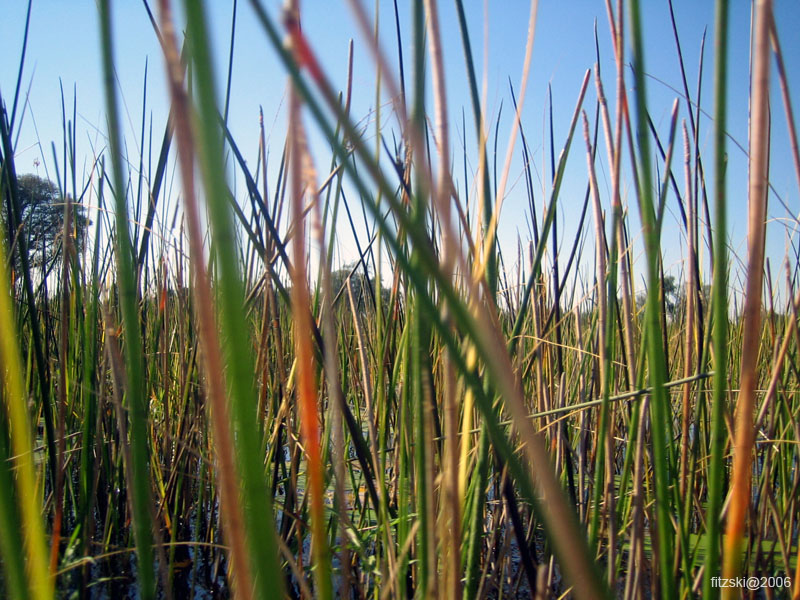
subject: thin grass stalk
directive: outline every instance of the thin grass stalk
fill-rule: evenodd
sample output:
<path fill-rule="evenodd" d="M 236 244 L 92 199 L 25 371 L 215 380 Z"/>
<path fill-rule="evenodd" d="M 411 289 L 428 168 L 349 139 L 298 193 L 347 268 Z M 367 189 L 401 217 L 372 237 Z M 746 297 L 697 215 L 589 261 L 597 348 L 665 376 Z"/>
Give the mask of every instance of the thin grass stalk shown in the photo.
<path fill-rule="evenodd" d="M 798 184 L 800 187 L 800 151 L 792 106 L 783 56 L 777 33 L 774 15 L 772 15 L 770 26 L 770 40 L 774 52 L 782 98 L 783 102 L 792 154 Z"/>
<path fill-rule="evenodd" d="M 481 153 L 479 172 L 481 176 L 481 187 L 479 192 L 481 207 L 483 234 L 484 238 L 488 239 L 492 212 L 492 198 L 489 172 L 487 167 L 488 159 L 486 152 L 486 138 L 482 105 L 479 96 L 470 39 L 462 0 L 456 0 L 455 4 L 457 11 L 459 27 L 470 90 L 470 95 L 478 144 Z M 497 266 L 496 248 L 489 249 L 486 267 L 486 279 L 491 291 L 496 294 Z"/>
<path fill-rule="evenodd" d="M 412 521 L 410 515 L 410 507 L 409 494 L 411 486 L 410 475 L 410 453 L 407 442 L 409 436 L 410 422 L 409 408 L 410 386 L 402 386 L 398 399 L 397 433 L 398 439 L 402 440 L 397 461 L 398 474 L 397 481 L 398 514 L 397 535 L 397 540 L 404 540 L 403 544 L 411 548 L 416 540 L 419 521 Z M 410 327 L 408 323 L 403 329 L 398 345 L 398 351 L 399 359 L 397 364 L 396 377 L 393 377 L 393 382 L 399 381 L 399 377 L 407 378 L 410 367 Z M 398 558 L 398 578 L 402 581 L 408 582 L 409 558 Z M 395 270 L 398 275 L 400 270 Z"/>
<path fill-rule="evenodd" d="M 546 239 L 556 215 L 556 209 L 573 135 L 579 118 L 591 71 L 587 70 L 582 83 L 566 140 L 559 157 L 556 169 L 556 175 L 553 181 L 547 210 L 540 235 L 542 240 Z M 520 338 L 531 296 L 532 291 L 541 274 L 541 266 L 547 244 L 541 243 L 536 246 L 536 251 L 531 261 L 531 269 L 526 284 L 508 344 L 509 351 L 513 354 Z"/>
<path fill-rule="evenodd" d="M 684 377 L 688 377 L 692 371 L 693 350 L 696 345 L 695 336 L 695 314 L 696 288 L 698 275 L 695 269 L 695 220 L 691 173 L 691 151 L 689 134 L 684 120 L 682 124 L 682 128 L 684 147 L 684 170 L 686 190 L 685 195 L 687 210 L 687 253 L 688 275 L 686 287 L 685 337 L 684 348 Z M 679 491 L 681 496 L 685 497 L 687 490 L 689 439 L 689 429 L 691 398 L 691 384 L 685 384 L 682 395 L 681 434 L 681 445 L 679 471 Z"/>
<path fill-rule="evenodd" d="M 783 364 L 789 350 L 792 341 L 796 341 L 793 336 L 796 330 L 797 322 L 796 307 L 790 314 L 789 321 L 786 326 L 783 339 L 780 346 L 774 356 L 771 376 L 765 392 L 763 400 L 754 422 L 754 427 L 757 429 L 761 427 L 770 405 L 774 402 L 782 372 Z M 794 306 L 800 305 L 800 290 L 795 296 L 793 303 Z"/>
<path fill-rule="evenodd" d="M 116 223 L 116 254 L 119 295 L 125 337 L 124 342 L 127 379 L 126 394 L 130 425 L 130 440 L 132 459 L 129 466 L 134 489 L 129 491 L 132 497 L 134 538 L 136 542 L 139 590 L 144 600 L 154 599 L 156 586 L 153 559 L 153 538 L 151 527 L 150 505 L 152 501 L 149 477 L 148 429 L 147 424 L 148 403 L 142 383 L 145 379 L 139 318 L 137 280 L 129 229 L 124 167 L 122 159 L 119 120 L 114 71 L 114 43 L 111 28 L 111 10 L 109 0 L 100 0 L 99 5 L 101 37 L 101 45 L 108 123 L 109 148 L 113 170 Z"/>
<path fill-rule="evenodd" d="M 411 329 L 409 350 L 411 362 L 410 377 L 406 385 L 410 387 L 413 413 L 414 457 L 414 479 L 417 520 L 419 524 L 416 549 L 418 564 L 417 587 L 423 597 L 428 597 L 435 588 L 436 575 L 435 560 L 435 546 L 431 508 L 433 504 L 431 499 L 432 491 L 429 461 L 435 460 L 430 455 L 431 446 L 427 420 L 430 413 L 430 373 L 427 361 L 428 356 L 429 334 L 420 314 L 422 310 L 416 301 L 416 294 L 409 302 L 408 322 Z"/>
<path fill-rule="evenodd" d="M 409 299 L 408 321 L 410 328 L 411 378 L 406 384 L 412 388 L 413 415 L 415 443 L 414 448 L 414 483 L 416 490 L 416 506 L 417 518 L 420 524 L 416 547 L 418 563 L 417 587 L 423 598 L 436 594 L 437 584 L 435 528 L 432 517 L 433 509 L 432 446 L 428 423 L 432 407 L 432 377 L 430 365 L 431 334 L 428 322 L 428 315 L 420 307 L 420 298 L 430 292 L 421 285 Z M 424 243 L 429 244 L 427 217 L 428 207 L 426 199 L 431 190 L 424 146 L 420 143 L 419 134 L 425 131 L 425 18 L 423 0 L 415 0 L 412 5 L 413 73 L 414 86 L 410 126 L 405 128 L 410 151 L 409 157 L 417 165 L 413 172 L 416 179 L 411 199 L 411 226 L 421 232 Z M 421 250 L 415 243 L 411 250 L 411 267 L 420 266 Z"/>
<path fill-rule="evenodd" d="M 615 128 L 613 138 L 606 100 L 598 67 L 597 76 L 598 101 L 600 106 L 608 148 L 609 162 L 612 166 L 612 196 L 611 200 L 613 217 L 612 232 L 611 271 L 608 284 L 608 295 L 612 303 L 612 312 L 616 312 L 613 307 L 617 303 L 616 292 L 617 261 L 621 262 L 623 309 L 622 337 L 629 380 L 630 389 L 634 389 L 638 380 L 636 370 L 633 313 L 628 250 L 625 245 L 623 213 L 620 195 L 620 175 L 622 148 L 623 111 L 627 111 L 627 100 L 624 81 L 623 42 L 624 23 L 621 0 L 617 2 L 616 12 L 620 20 L 616 22 L 610 0 L 606 0 L 606 8 L 614 44 L 615 63 L 617 67 Z M 626 596 L 633 591 L 632 587 L 634 574 L 641 564 L 636 553 L 638 547 L 643 545 L 642 506 L 643 498 L 634 491 L 630 502 L 621 502 L 633 508 L 631 527 L 628 571 L 625 584 Z M 622 478 L 619 488 L 619 496 L 623 499 L 627 486 L 627 476 L 634 458 L 641 458 L 641 436 L 637 436 L 637 410 L 642 406 L 638 401 L 629 422 L 630 439 L 626 450 Z M 617 561 L 609 561 L 609 579 L 615 576 L 613 569 L 618 568 Z M 607 339 L 614 335 L 610 323 Z M 636 462 L 632 469 L 641 469 L 640 463 Z M 612 407 L 610 420 L 613 424 L 614 412 Z M 635 477 L 634 488 L 640 483 Z"/>
<path fill-rule="evenodd" d="M 532 55 L 535 38 L 536 20 L 538 9 L 538 0 L 531 0 L 530 5 L 528 27 L 525 52 L 519 96 L 519 101 L 516 109 L 511 131 L 509 137 L 503 169 L 499 185 L 497 190 L 496 205 L 491 215 L 488 230 L 485 234 L 486 237 L 482 262 L 478 264 L 481 268 L 485 263 L 488 267 L 491 260 L 491 255 L 496 252 L 496 230 L 510 172 L 512 158 L 518 132 L 520 128 L 521 113 L 524 102 L 531 65 Z M 553 170 L 553 178 L 555 181 L 555 164 Z M 494 293 L 490 297 L 496 302 Z"/>
<path fill-rule="evenodd" d="M 457 600 L 461 597 L 461 573 L 459 548 L 461 539 L 460 525 L 461 519 L 458 492 L 458 447 L 457 432 L 458 410 L 456 403 L 456 378 L 451 361 L 445 352 L 442 358 L 445 441 L 444 458 L 442 466 L 442 499 L 440 503 L 442 566 L 444 573 L 444 593 L 450 598 Z M 452 280 L 455 261 L 452 250 L 455 240 L 449 239 L 451 214 L 450 209 L 451 184 L 450 171 L 449 129 L 442 41 L 436 0 L 425 0 L 425 6 L 431 63 L 436 121 L 437 152 L 439 157 L 437 180 L 433 193 L 440 212 L 438 217 L 447 224 L 442 228 L 443 242 L 442 268 L 446 277 Z"/>
<path fill-rule="evenodd" d="M 601 406 L 604 400 L 602 396 L 587 401 L 551 408 L 547 410 L 533 412 L 528 415 L 528 420 L 535 420 L 550 416 L 563 415 L 572 416 L 593 407 Z M 652 393 L 652 387 L 640 387 L 634 386 L 635 389 L 608 397 L 608 402 L 615 403 L 637 399 Z M 685 378 L 676 379 L 665 384 L 665 388 L 679 387 L 689 383 L 701 381 L 712 376 L 712 373 L 702 373 Z M 499 425 L 511 425 L 514 420 L 506 419 L 498 422 Z M 480 433 L 478 428 L 468 431 L 472 434 Z"/>
<path fill-rule="evenodd" d="M 622 154 L 622 131 L 628 104 L 624 78 L 625 64 L 623 59 L 624 45 L 624 24 L 622 0 L 617 0 L 616 11 L 618 22 L 614 18 L 614 11 L 611 6 L 611 0 L 606 0 L 607 13 L 614 40 L 614 51 L 616 70 L 616 93 L 615 126 L 613 136 L 609 145 L 609 161 L 612 166 L 612 209 L 615 214 L 616 227 L 614 232 L 621 261 L 620 266 L 622 289 L 626 357 L 629 376 L 629 385 L 633 388 L 637 379 L 636 372 L 633 307 L 631 285 L 630 254 L 625 242 L 623 212 L 620 189 Z M 605 108 L 605 97 L 602 93 L 600 97 L 601 108 Z M 609 125 L 607 135 L 611 134 Z"/>
<path fill-rule="evenodd" d="M 57 471 L 54 492 L 54 514 L 51 541 L 50 569 L 51 574 L 55 575 L 58 563 L 64 505 L 63 501 L 65 468 L 66 436 L 66 416 L 68 391 L 67 386 L 68 379 L 67 370 L 69 363 L 68 353 L 70 288 L 69 284 L 71 251 L 71 220 L 72 212 L 71 197 L 67 194 L 64 206 L 64 216 L 62 228 L 62 255 L 59 351 L 58 417 Z"/>
<path fill-rule="evenodd" d="M 472 107 L 479 152 L 478 174 L 480 181 L 478 193 L 482 227 L 481 232 L 486 252 L 485 275 L 490 296 L 495 297 L 497 290 L 497 248 L 488 242 L 491 224 L 492 206 L 492 196 L 486 147 L 487 139 L 481 101 L 479 95 L 470 38 L 462 0 L 455 0 L 456 7 Z M 477 449 L 478 455 L 476 467 L 477 477 L 472 498 L 472 509 L 468 522 L 469 532 L 467 540 L 465 594 L 468 599 L 474 598 L 478 590 L 478 571 L 483 535 L 485 492 L 488 481 L 490 464 L 488 458 L 489 434 L 486 422 L 482 421 Z M 466 391 L 464 428 L 470 428 L 474 399 L 471 391 Z M 462 435 L 462 469 L 466 468 L 465 462 L 468 438 Z M 468 364 L 478 360 L 472 351 L 468 357 Z M 466 487 L 461 483 L 460 488 Z"/>
<path fill-rule="evenodd" d="M 138 158 L 138 165 L 130 164 L 136 175 L 137 182 L 136 186 L 135 201 L 133 211 L 133 230 L 132 245 L 135 250 L 139 244 L 139 237 L 142 221 L 141 215 L 142 205 L 142 194 L 144 171 L 145 132 L 147 108 L 147 80 L 148 66 L 149 62 L 146 57 L 142 87 L 142 104 L 141 125 L 139 137 L 140 141 L 138 149 L 139 153 Z M 145 264 L 143 270 L 139 270 L 137 274 L 140 283 L 147 285 L 147 264 Z M 146 307 L 142 311 L 144 322 L 146 313 Z"/>
<path fill-rule="evenodd" d="M 358 354 L 361 367 L 362 382 L 365 398 L 366 410 L 367 430 L 372 451 L 373 465 L 376 474 L 380 472 L 379 448 L 378 436 L 375 417 L 373 387 L 369 369 L 369 363 L 367 353 L 367 341 L 359 321 L 357 301 L 354 296 L 350 276 L 345 283 L 351 313 L 358 346 Z"/>
<path fill-rule="evenodd" d="M 84 411 L 84 417 L 82 425 L 82 442 L 79 486 L 81 499 L 82 537 L 84 552 L 88 554 L 90 539 L 90 523 L 93 521 L 90 508 L 94 499 L 92 475 L 95 468 L 94 441 L 94 430 L 97 424 L 98 400 L 95 391 L 98 356 L 97 328 L 99 317 L 99 283 L 98 278 L 100 251 L 100 229 L 101 219 L 97 218 L 95 226 L 95 241 L 92 259 L 92 269 L 88 286 L 84 281 L 85 294 L 87 299 L 84 316 L 83 327 L 84 348 L 86 352 L 84 360 L 81 393 L 81 400 Z M 104 201 L 105 163 L 101 158 L 97 194 L 98 206 L 102 206 Z"/>
<path fill-rule="evenodd" d="M 761 299 L 764 277 L 764 255 L 769 167 L 769 127 L 770 51 L 769 32 L 772 19 L 772 0 L 759 0 L 756 6 L 754 56 L 752 71 L 748 203 L 748 261 L 744 304 L 739 393 L 736 408 L 736 430 L 733 451 L 733 471 L 731 485 L 731 499 L 727 516 L 725 545 L 723 560 L 723 577 L 736 578 L 742 572 L 742 548 L 746 518 L 750 507 L 753 452 L 755 433 L 753 422 L 756 387 L 758 383 L 758 359 L 761 337 Z M 723 598 L 732 598 L 736 594 L 732 589 L 724 588 Z"/>
<path fill-rule="evenodd" d="M 478 586 L 479 562 L 481 553 L 483 536 L 483 513 L 486 494 L 486 484 L 488 480 L 490 463 L 489 458 L 489 445 L 490 441 L 488 425 L 482 422 L 480 429 L 479 441 L 476 447 L 477 459 L 475 467 L 474 487 L 472 498 L 471 511 L 468 515 L 468 531 L 465 564 L 465 572 L 464 595 L 468 600 L 477 597 Z M 468 395 L 472 396 L 472 392 L 468 391 Z"/>
<path fill-rule="evenodd" d="M 425 123 L 424 101 L 421 106 L 423 112 L 408 119 L 404 98 L 390 73 L 387 62 L 376 41 L 371 35 L 365 11 L 360 0 L 349 0 L 359 26 L 363 32 L 369 48 L 376 63 L 384 74 L 383 78 L 403 129 L 403 133 L 406 144 L 406 172 L 410 173 L 412 159 L 418 163 L 418 167 L 414 172 L 419 182 L 427 192 L 435 188 L 432 175 Z M 332 89 L 312 53 L 310 47 L 306 44 L 310 61 L 309 69 L 315 81 L 323 91 L 325 99 L 337 117 L 336 131 L 345 123 L 348 136 L 353 139 L 359 135 L 333 94 Z M 449 221 L 439 220 L 439 227 L 451 229 L 445 239 L 453 241 L 449 250 L 459 267 L 466 272 L 468 268 L 465 258 L 454 242 L 457 238 Z M 392 189 L 376 170 L 377 162 L 369 155 L 368 165 L 371 175 L 378 178 L 379 186 L 378 195 L 384 197 Z M 421 231 L 416 232 L 416 244 L 424 244 L 430 246 L 431 239 Z M 424 64 L 424 22 L 419 23 L 422 33 L 420 53 Z M 361 145 L 359 155 L 366 154 L 366 149 Z M 432 195 L 432 201 L 437 202 L 440 196 Z M 410 192 L 410 184 L 406 184 L 404 191 Z M 456 189 L 451 180 L 450 189 Z M 450 179 L 450 173 L 448 169 L 446 173 Z M 443 212 L 449 209 L 439 209 Z M 456 202 L 456 209 L 460 208 Z"/>
<path fill-rule="evenodd" d="M 13 130 L 14 126 L 20 93 L 22 89 L 21 84 L 25 61 L 28 43 L 30 29 L 32 5 L 32 0 L 29 0 L 27 5 L 25 22 L 22 47 L 17 76 L 14 97 L 9 124 L 9 130 Z"/>
<path fill-rule="evenodd" d="M 682 575 L 687 587 L 691 585 L 690 578 L 691 566 L 689 562 L 690 548 L 687 527 L 683 519 L 683 513 L 676 508 L 681 505 L 682 499 L 680 492 L 680 479 L 677 485 L 671 485 L 673 496 L 673 505 L 676 509 L 673 519 L 677 526 L 678 542 L 679 546 L 674 558 L 675 566 L 677 570 L 679 561 L 682 561 Z M 677 132 L 677 128 L 679 101 L 675 99 L 672 110 L 668 142 L 664 162 L 664 173 L 661 181 L 658 202 L 659 209 L 656 228 L 659 234 L 662 228 L 666 204 L 666 199 L 669 188 L 668 184 L 671 177 L 671 166 Z M 680 458 L 676 457 L 674 445 L 669 444 L 667 457 L 673 476 L 680 477 L 678 466 Z M 663 347 L 668 349 L 668 327 L 665 308 L 662 312 Z M 662 297 L 660 301 L 662 306 L 666 305 L 663 296 L 664 291 L 663 258 L 660 267 L 662 272 L 659 293 Z M 668 414 L 673 414 L 670 407 Z"/>
<path fill-rule="evenodd" d="M 729 8 L 727 0 L 717 0 L 715 15 L 714 132 L 715 237 L 714 241 L 712 295 L 711 305 L 714 372 L 711 408 L 708 489 L 708 499 L 706 535 L 706 554 L 704 566 L 703 595 L 708 598 L 719 597 L 719 591 L 712 586 L 712 578 L 718 576 L 720 559 L 721 524 L 717 517 L 720 513 L 724 494 L 724 423 L 726 408 L 728 368 L 727 362 L 728 342 L 727 272 L 728 266 L 726 237 L 727 225 L 726 196 L 726 136 L 728 41 L 728 22 Z"/>
<path fill-rule="evenodd" d="M 289 158 L 290 180 L 294 226 L 294 262 L 292 296 L 297 377 L 297 390 L 302 440 L 305 451 L 309 501 L 311 509 L 312 562 L 314 566 L 315 596 L 323 599 L 332 598 L 330 567 L 325 529 L 323 468 L 321 450 L 321 434 L 317 407 L 316 362 L 312 349 L 310 315 L 308 308 L 310 302 L 305 265 L 305 222 L 303 200 L 303 134 L 300 123 L 299 102 L 295 94 L 290 93 L 289 127 L 290 135 Z"/>
<path fill-rule="evenodd" d="M 394 592 L 395 596 L 400 598 L 403 580 L 395 575 L 399 569 L 397 550 L 392 531 L 398 532 L 400 527 L 392 528 L 389 492 L 387 484 L 387 441 L 390 434 L 388 421 L 390 412 L 392 394 L 387 393 L 389 383 L 387 382 L 388 370 L 383 368 L 390 353 L 389 346 L 395 331 L 384 318 L 384 309 L 387 315 L 398 307 L 393 297 L 385 308 L 382 292 L 374 295 L 375 303 L 375 335 L 378 351 L 376 363 L 378 367 L 375 404 L 380 412 L 380 422 L 378 446 L 380 455 L 378 474 L 381 508 L 381 518 L 384 522 L 383 531 L 390 585 L 385 586 L 385 592 Z M 380 64 L 377 63 L 375 89 L 375 161 L 380 159 L 382 141 L 382 107 L 383 73 Z M 345 105 L 345 112 L 349 117 L 352 97 L 353 69 L 353 41 L 351 38 L 348 50 L 348 74 Z M 383 246 L 382 233 L 378 230 L 374 263 L 376 287 L 380 288 L 382 280 L 382 268 Z M 376 44 L 379 39 L 380 25 L 380 0 L 375 0 L 374 9 L 374 39 Z M 337 180 L 337 201 L 341 191 L 343 178 L 340 174 Z M 382 193 L 379 189 L 375 204 L 380 210 Z M 413 536 L 406 541 L 409 549 Z M 402 52 L 399 67 L 402 71 Z M 331 233 L 331 243 L 333 243 L 333 227 Z M 402 556 L 401 562 L 407 560 Z"/>
<path fill-rule="evenodd" d="M 312 214 L 313 220 L 313 227 L 316 232 L 321 255 L 320 259 L 324 302 L 324 312 L 322 318 L 324 349 L 323 356 L 325 376 L 330 399 L 329 413 L 332 430 L 332 448 L 331 457 L 335 482 L 334 494 L 339 521 L 338 526 L 340 536 L 344 537 L 344 528 L 352 526 L 349 522 L 345 489 L 345 447 L 342 409 L 343 400 L 336 359 L 338 355 L 334 317 L 334 308 L 330 266 L 325 250 L 324 228 L 320 218 L 319 202 L 315 202 L 315 209 Z M 351 552 L 346 543 L 340 543 L 339 560 L 341 571 L 338 593 L 341 598 L 349 598 L 351 594 Z M 382 517 L 388 519 L 388 504 L 383 484 L 380 485 Z M 389 563 L 393 566 L 392 555 L 393 548 L 389 547 Z M 387 543 L 391 542 L 391 536 L 387 531 Z M 382 473 L 382 469 L 375 472 Z"/>
<path fill-rule="evenodd" d="M 606 261 L 606 247 L 605 223 L 601 207 L 593 158 L 594 153 L 589 135 L 589 124 L 585 111 L 583 111 L 584 135 L 587 147 L 587 162 L 595 214 L 595 234 L 597 273 L 596 278 L 599 322 L 598 333 L 600 384 L 603 397 L 597 434 L 597 446 L 595 472 L 594 508 L 590 533 L 590 544 L 598 541 L 597 530 L 600 511 L 599 503 L 601 488 L 605 497 L 605 507 L 608 534 L 607 583 L 610 589 L 614 588 L 616 566 L 617 538 L 615 477 L 613 456 L 614 444 L 613 424 L 614 420 L 613 405 L 609 403 L 614 375 L 613 359 L 615 343 L 614 320 L 608 316 L 616 313 L 617 249 L 617 238 L 613 236 L 609 256 L 610 270 Z M 622 217 L 616 209 L 613 214 L 612 231 L 617 229 L 616 219 Z"/>
<path fill-rule="evenodd" d="M 608 317 L 606 287 L 607 267 L 605 226 L 594 166 L 588 119 L 586 113 L 582 110 L 584 139 L 587 146 L 587 166 L 593 203 L 595 228 L 595 262 L 596 266 L 595 281 L 599 324 L 598 333 L 600 387 L 605 400 L 610 394 L 610 390 L 605 384 L 610 378 L 608 347 L 606 339 Z M 604 474 L 605 456 L 609 452 L 608 403 L 604 402 L 598 427 L 595 472 L 595 481 L 591 526 L 589 532 L 590 545 L 597 542 L 597 532 L 599 525 L 601 493 L 605 486 L 604 477 L 613 475 Z M 611 518 L 611 511 L 607 508 L 607 515 Z"/>

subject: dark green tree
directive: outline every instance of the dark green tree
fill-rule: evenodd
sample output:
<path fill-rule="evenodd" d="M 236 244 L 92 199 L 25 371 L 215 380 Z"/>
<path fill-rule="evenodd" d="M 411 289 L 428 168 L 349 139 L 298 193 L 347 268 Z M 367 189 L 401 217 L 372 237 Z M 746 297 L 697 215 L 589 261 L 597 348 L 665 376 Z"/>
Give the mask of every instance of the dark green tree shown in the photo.
<path fill-rule="evenodd" d="M 22 222 L 28 242 L 29 262 L 32 267 L 48 269 L 61 255 L 65 205 L 65 199 L 61 194 L 57 186 L 51 181 L 33 174 L 28 174 L 17 177 L 17 190 Z M 77 252 L 81 252 L 85 243 L 88 220 L 85 207 L 80 204 L 73 203 L 72 225 L 69 233 L 72 237 L 72 242 Z M 7 210 L 2 210 L 3 229 L 9 237 L 9 245 L 15 244 L 18 228 L 9 226 Z M 17 256 L 15 264 L 20 264 Z"/>
<path fill-rule="evenodd" d="M 664 302 L 664 309 L 668 318 L 673 319 L 681 302 L 682 287 L 681 290 L 674 275 L 666 275 L 662 281 Z M 647 294 L 645 290 L 636 295 L 636 303 L 637 309 L 642 310 L 646 304 Z"/>
<path fill-rule="evenodd" d="M 350 263 L 337 270 L 331 272 L 331 277 L 332 291 L 335 296 L 340 293 L 344 294 L 344 300 L 347 305 L 347 291 L 345 288 L 348 277 L 350 280 L 354 299 L 358 307 L 363 310 L 366 305 L 374 306 L 377 284 L 373 275 L 368 280 L 362 268 L 355 263 Z M 380 291 L 382 303 L 385 310 L 389 303 L 390 297 L 390 290 L 380 285 Z"/>

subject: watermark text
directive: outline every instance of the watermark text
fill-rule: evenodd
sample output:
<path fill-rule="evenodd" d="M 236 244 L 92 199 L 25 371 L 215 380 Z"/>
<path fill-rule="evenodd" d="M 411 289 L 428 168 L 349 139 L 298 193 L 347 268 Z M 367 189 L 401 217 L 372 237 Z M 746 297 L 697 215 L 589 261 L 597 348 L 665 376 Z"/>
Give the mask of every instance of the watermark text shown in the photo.
<path fill-rule="evenodd" d="M 764 588 L 771 588 L 790 587 L 792 583 L 790 577 L 786 576 L 750 576 L 748 577 L 725 578 L 723 577 L 711 577 L 711 583 L 712 587 L 719 588 L 744 588 L 752 591 Z"/>

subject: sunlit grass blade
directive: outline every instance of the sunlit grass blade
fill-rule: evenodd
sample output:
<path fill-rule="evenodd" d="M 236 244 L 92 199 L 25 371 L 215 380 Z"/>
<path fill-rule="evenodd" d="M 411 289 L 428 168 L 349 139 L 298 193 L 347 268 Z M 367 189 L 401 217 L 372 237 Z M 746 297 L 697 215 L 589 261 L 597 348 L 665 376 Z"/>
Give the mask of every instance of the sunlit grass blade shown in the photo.
<path fill-rule="evenodd" d="M 29 593 L 25 568 L 25 554 L 18 551 L 24 545 L 22 529 L 18 525 L 20 521 L 10 456 L 8 423 L 3 406 L 3 411 L 0 415 L 0 556 L 2 556 L 2 572 L 9 596 L 15 599 L 28 599 Z M 0 368 L 4 368 L 0 363 Z"/>
<path fill-rule="evenodd" d="M 0 493 L 3 497 L 1 509 L 5 521 L 12 519 L 16 512 L 12 506 L 16 497 L 21 520 L 21 536 L 12 533 L 4 534 L 0 549 L 7 560 L 4 565 L 6 569 L 13 570 L 8 576 L 20 597 L 29 597 L 39 600 L 46 600 L 53 597 L 53 579 L 49 573 L 42 517 L 40 512 L 41 494 L 34 466 L 30 417 L 28 413 L 28 395 L 25 390 L 23 377 L 24 372 L 15 333 L 16 328 L 5 244 L 0 241 L 0 332 L 0 379 L 3 389 L 3 416 L 8 426 L 3 428 L 0 435 L 10 434 L 10 446 L 6 447 L 4 438 L 0 443 L 14 454 L 13 463 L 6 462 L 10 457 L 2 455 L 4 479 L 11 479 L 8 469 L 11 463 L 16 467 L 16 495 L 10 487 L 5 487 Z M 26 560 L 25 573 L 20 572 L 23 563 L 19 554 L 15 557 L 6 555 L 12 552 L 19 553 L 19 548 L 12 548 L 10 544 L 23 538 L 24 555 Z M 27 594 L 23 587 L 22 580 L 27 581 Z M 3 168 L 4 175 L 9 173 Z"/>

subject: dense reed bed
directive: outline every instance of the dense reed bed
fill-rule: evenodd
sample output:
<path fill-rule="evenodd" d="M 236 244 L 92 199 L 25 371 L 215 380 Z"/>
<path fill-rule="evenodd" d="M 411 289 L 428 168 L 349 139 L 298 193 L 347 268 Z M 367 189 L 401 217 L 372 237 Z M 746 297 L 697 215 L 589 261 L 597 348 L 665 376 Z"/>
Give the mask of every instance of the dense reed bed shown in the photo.
<path fill-rule="evenodd" d="M 718 0 L 714 44 L 713 144 L 704 156 L 697 93 L 689 88 L 675 31 L 684 88 L 672 111 L 667 136 L 660 137 L 648 113 L 645 47 L 639 0 L 605 2 L 617 72 L 586 71 L 564 140 L 548 134 L 552 169 L 542 197 L 531 171 L 530 125 L 520 118 L 531 64 L 537 8 L 532 2 L 523 73 L 510 92 L 515 115 L 505 148 L 483 100 L 465 13 L 472 6 L 455 0 L 465 63 L 445 65 L 437 0 L 412 0 L 410 23 L 394 8 L 400 63 L 375 42 L 377 26 L 359 0 L 348 3 L 379 74 L 376 105 L 393 119 L 374 118 L 366 128 L 351 114 L 352 54 L 347 88 L 334 89 L 303 32 L 300 2 L 288 2 L 281 19 L 253 0 L 252 9 L 287 74 L 288 129 L 277 177 L 269 181 L 263 118 L 256 164 L 247 163 L 227 127 L 230 81 L 214 71 L 203 3 L 185 0 L 179 30 L 169 0 L 147 9 L 161 45 L 171 101 L 170 119 L 137 158 L 123 153 L 110 1 L 98 1 L 109 139 L 83 181 L 76 176 L 76 107 L 63 111 L 63 164 L 56 177 L 63 214 L 50 260 L 39 259 L 23 214 L 14 145 L 20 89 L 2 97 L 0 180 L 4 225 L 0 256 L 0 360 L 3 400 L 0 415 L 0 595 L 16 598 L 90 597 L 385 598 L 615 597 L 640 598 L 733 597 L 744 589 L 720 589 L 717 577 L 778 576 L 780 583 L 751 594 L 800 599 L 798 536 L 800 525 L 800 392 L 796 239 L 781 265 L 769 264 L 764 252 L 770 152 L 788 152 L 771 146 L 769 90 L 779 85 L 800 186 L 800 162 L 787 77 L 769 1 L 754 4 L 746 257 L 729 250 L 726 175 L 727 1 Z M 465 73 L 478 167 L 468 179 L 449 122 L 445 69 Z M 514 163 L 520 157 L 532 240 L 518 241 L 515 257 L 496 239 Z M 586 160 L 580 224 L 575 239 L 559 239 L 557 217 L 568 156 Z M 665 265 L 661 238 L 667 203 L 678 208 L 683 263 L 677 279 Z M 354 263 L 334 262 L 334 250 L 348 225 L 358 249 Z M 331 152 L 319 156 L 306 129 L 320 132 Z M 728 280 L 735 261 L 744 265 L 743 284 Z M 79 217 L 87 205 L 99 208 L 92 224 Z M 609 186 L 597 185 L 600 161 L 608 171 Z M 230 179 L 245 183 L 235 194 Z"/>

